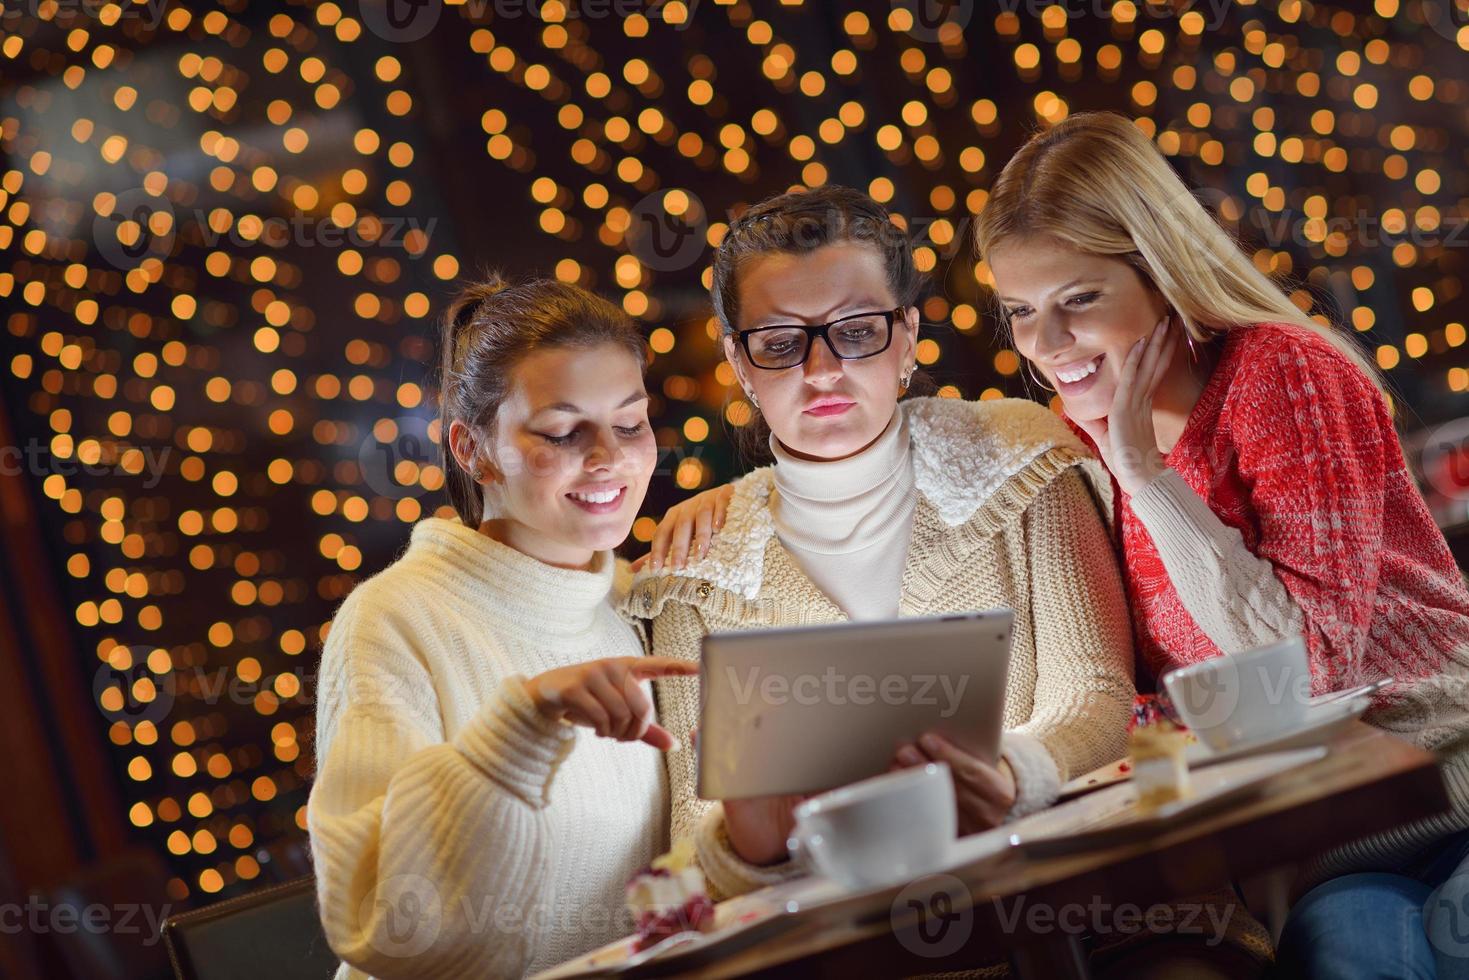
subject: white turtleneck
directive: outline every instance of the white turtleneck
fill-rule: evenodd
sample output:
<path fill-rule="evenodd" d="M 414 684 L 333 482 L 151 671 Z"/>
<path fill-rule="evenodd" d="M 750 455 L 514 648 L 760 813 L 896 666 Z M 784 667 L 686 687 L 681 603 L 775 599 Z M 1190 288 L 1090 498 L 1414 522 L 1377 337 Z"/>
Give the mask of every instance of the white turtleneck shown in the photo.
<path fill-rule="evenodd" d="M 325 644 L 318 684 L 316 777 L 307 808 L 321 916 L 332 949 L 346 961 L 339 977 L 503 977 L 539 971 L 632 931 L 624 907 L 625 881 L 667 846 L 669 804 L 664 763 L 658 751 L 641 743 L 618 743 L 540 716 L 526 692 L 522 678 L 596 658 L 643 655 L 641 640 L 610 604 L 615 565 L 610 553 L 599 554 L 591 571 L 566 570 L 539 562 L 456 521 L 431 518 L 414 525 L 407 553 L 384 571 L 359 585 L 338 610 Z"/>
<path fill-rule="evenodd" d="M 895 618 L 898 613 L 901 584 L 909 546 L 913 514 L 917 499 L 906 416 L 900 408 L 882 434 L 870 446 L 853 456 L 835 461 L 809 461 L 793 456 L 772 434 L 770 444 L 775 458 L 772 515 L 778 537 L 812 581 L 853 620 Z"/>

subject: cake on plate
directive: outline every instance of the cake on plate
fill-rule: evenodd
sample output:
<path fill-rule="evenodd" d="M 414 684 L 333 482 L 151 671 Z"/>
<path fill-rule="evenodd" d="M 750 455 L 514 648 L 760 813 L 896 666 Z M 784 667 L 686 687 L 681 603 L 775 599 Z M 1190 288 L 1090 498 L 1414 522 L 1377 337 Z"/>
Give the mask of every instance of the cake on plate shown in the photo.
<path fill-rule="evenodd" d="M 677 840 L 668 853 L 657 858 L 627 883 L 626 903 L 636 925 L 637 937 L 634 949 L 639 952 L 682 932 L 710 932 L 714 925 L 714 906 L 708 895 L 704 876 L 694 861 L 695 848 L 690 839 Z"/>

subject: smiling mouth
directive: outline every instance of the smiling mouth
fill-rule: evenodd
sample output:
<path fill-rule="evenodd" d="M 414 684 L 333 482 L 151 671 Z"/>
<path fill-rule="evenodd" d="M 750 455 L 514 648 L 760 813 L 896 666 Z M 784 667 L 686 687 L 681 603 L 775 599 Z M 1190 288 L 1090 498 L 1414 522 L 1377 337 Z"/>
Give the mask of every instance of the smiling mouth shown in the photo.
<path fill-rule="evenodd" d="M 567 494 L 573 499 L 582 502 L 596 504 L 610 503 L 621 495 L 622 489 L 590 493 L 571 493 Z"/>
<path fill-rule="evenodd" d="M 566 498 L 579 507 L 592 513 L 608 513 L 619 508 L 626 494 L 626 486 L 593 491 L 571 492 L 565 494 Z"/>
<path fill-rule="evenodd" d="M 1075 384 L 1082 381 L 1096 373 L 1105 358 L 1105 354 L 1101 354 L 1083 364 L 1062 369 L 1057 369 L 1055 373 L 1057 380 L 1067 384 Z"/>

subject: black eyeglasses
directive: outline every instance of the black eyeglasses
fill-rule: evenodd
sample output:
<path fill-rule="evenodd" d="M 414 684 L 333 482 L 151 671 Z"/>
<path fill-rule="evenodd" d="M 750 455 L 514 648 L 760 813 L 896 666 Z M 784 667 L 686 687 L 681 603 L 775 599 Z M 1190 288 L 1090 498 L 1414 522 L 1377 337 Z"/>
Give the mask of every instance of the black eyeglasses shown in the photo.
<path fill-rule="evenodd" d="M 777 325 L 738 332 L 739 341 L 750 363 L 761 369 L 780 370 L 805 364 L 815 338 L 820 337 L 836 357 L 845 360 L 863 359 L 881 354 L 890 347 L 894 320 L 902 313 L 901 309 L 878 312 L 857 313 L 822 325 Z"/>

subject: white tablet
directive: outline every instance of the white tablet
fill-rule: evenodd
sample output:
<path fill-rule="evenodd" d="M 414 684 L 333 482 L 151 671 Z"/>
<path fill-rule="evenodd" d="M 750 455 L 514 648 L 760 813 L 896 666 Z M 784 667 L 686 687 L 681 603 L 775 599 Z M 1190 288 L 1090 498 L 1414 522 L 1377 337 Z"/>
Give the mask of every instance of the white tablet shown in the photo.
<path fill-rule="evenodd" d="M 934 730 L 973 754 L 992 760 L 998 756 L 1014 613 L 1006 609 L 944 616 L 712 634 L 703 640 L 701 667 L 701 719 L 698 735 L 698 795 L 712 800 L 825 790 L 885 772 L 899 744 Z"/>

